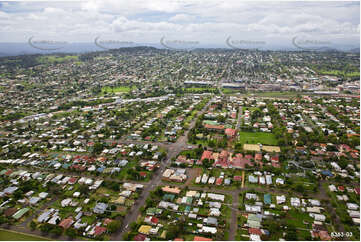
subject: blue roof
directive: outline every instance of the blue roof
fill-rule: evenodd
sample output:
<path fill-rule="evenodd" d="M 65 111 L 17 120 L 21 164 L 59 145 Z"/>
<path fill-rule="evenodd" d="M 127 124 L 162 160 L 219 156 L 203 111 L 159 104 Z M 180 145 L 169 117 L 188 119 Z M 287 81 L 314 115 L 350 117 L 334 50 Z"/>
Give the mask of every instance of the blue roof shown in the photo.
<path fill-rule="evenodd" d="M 100 167 L 96 170 L 99 172 L 104 172 L 102 171 L 106 168 L 104 167 Z"/>
<path fill-rule="evenodd" d="M 332 177 L 333 175 L 331 171 L 327 170 L 325 170 L 321 171 L 321 174 L 324 175 Z"/>
<path fill-rule="evenodd" d="M 269 194 L 264 194 L 264 200 L 265 204 L 271 204 L 271 195 Z"/>

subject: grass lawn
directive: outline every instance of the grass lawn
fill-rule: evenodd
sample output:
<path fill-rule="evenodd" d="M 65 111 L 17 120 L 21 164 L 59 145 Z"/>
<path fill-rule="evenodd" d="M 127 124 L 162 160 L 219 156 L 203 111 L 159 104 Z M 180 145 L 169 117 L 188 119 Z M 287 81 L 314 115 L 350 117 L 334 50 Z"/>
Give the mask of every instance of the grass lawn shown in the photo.
<path fill-rule="evenodd" d="M 207 87 L 190 87 L 188 88 L 183 88 L 183 91 L 186 92 L 192 92 L 190 93 L 196 92 L 194 93 L 200 92 L 198 93 L 203 92 L 216 92 L 217 90 L 217 88 Z"/>
<path fill-rule="evenodd" d="M 247 110 L 249 110 L 251 112 L 257 109 L 260 109 L 257 107 L 242 107 L 242 111 L 245 112 Z"/>
<path fill-rule="evenodd" d="M 7 230 L 0 229 L 0 240 L 3 241 L 49 241 L 51 240 L 43 237 L 34 236 L 29 234 L 15 232 Z"/>
<path fill-rule="evenodd" d="M 226 88 L 222 88 L 222 92 L 225 94 L 239 93 L 241 91 L 237 89 Z"/>
<path fill-rule="evenodd" d="M 360 73 L 356 71 L 352 72 L 347 72 L 339 70 L 321 70 L 317 71 L 321 74 L 326 75 L 340 76 L 353 77 L 359 77 L 360 75 Z"/>
<path fill-rule="evenodd" d="M 277 140 L 273 133 L 257 132 L 241 132 L 243 131 L 239 132 L 239 142 L 243 144 L 256 144 L 260 143 L 264 145 L 278 145 Z"/>
<path fill-rule="evenodd" d="M 103 95 L 109 93 L 126 93 L 130 92 L 133 88 L 134 87 L 124 86 L 120 86 L 112 88 L 108 86 L 104 87 L 102 87 L 100 95 Z"/>
<path fill-rule="evenodd" d="M 288 211 L 287 216 L 287 223 L 288 225 L 292 225 L 296 228 L 310 229 L 313 219 L 306 213 L 298 211 L 294 209 L 292 209 Z M 308 223 L 309 224 L 305 224 L 303 223 L 304 221 Z"/>
<path fill-rule="evenodd" d="M 39 62 L 44 63 L 60 63 L 70 61 L 77 61 L 77 63 L 80 63 L 79 60 L 78 56 L 73 55 L 69 55 L 62 57 L 54 55 L 49 55 L 45 56 L 40 56 L 38 59 Z"/>

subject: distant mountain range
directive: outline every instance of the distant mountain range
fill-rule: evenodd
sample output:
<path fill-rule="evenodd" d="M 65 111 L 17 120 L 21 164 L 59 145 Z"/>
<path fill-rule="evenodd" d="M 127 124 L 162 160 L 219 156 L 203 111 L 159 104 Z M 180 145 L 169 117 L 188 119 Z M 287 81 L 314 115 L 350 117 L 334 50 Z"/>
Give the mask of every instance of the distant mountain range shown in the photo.
<path fill-rule="evenodd" d="M 39 54 L 64 53 L 82 53 L 99 51 L 103 51 L 105 50 L 93 43 L 70 43 L 65 45 L 61 48 L 54 50 L 43 50 L 37 49 L 33 47 L 27 43 L 0 43 L 0 57 L 8 56 L 12 56 L 34 54 Z M 336 47 L 326 47 L 320 48 L 316 51 L 328 52 L 326 51 L 338 51 L 354 53 L 360 53 L 360 48 L 356 47 L 350 48 L 349 46 L 345 47 L 338 46 Z M 267 47 L 259 48 L 259 50 L 298 51 L 303 51 L 293 46 L 284 46 L 286 47 L 278 46 L 271 46 Z M 159 43 L 154 44 L 136 44 L 131 47 L 143 46 L 147 46 L 162 49 L 166 48 Z M 202 49 L 213 48 L 227 48 L 224 46 L 214 46 L 208 45 L 210 46 L 197 46 Z"/>

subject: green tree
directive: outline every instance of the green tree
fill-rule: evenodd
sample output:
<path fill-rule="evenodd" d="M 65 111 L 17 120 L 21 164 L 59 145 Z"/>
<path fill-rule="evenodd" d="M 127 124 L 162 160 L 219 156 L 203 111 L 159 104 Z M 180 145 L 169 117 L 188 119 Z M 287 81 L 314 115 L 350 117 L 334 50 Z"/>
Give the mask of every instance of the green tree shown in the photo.
<path fill-rule="evenodd" d="M 76 237 L 77 235 L 77 230 L 73 228 L 68 228 L 65 232 L 65 233 L 68 237 L 72 239 Z"/>
<path fill-rule="evenodd" d="M 213 163 L 212 160 L 206 159 L 205 158 L 202 162 L 203 167 L 207 169 L 211 167 Z"/>
<path fill-rule="evenodd" d="M 93 153 L 98 154 L 103 151 L 104 147 L 104 145 L 102 143 L 98 142 L 96 142 L 93 147 Z"/>
<path fill-rule="evenodd" d="M 36 224 L 33 220 L 30 222 L 30 226 L 31 230 L 35 230 L 37 225 Z"/>
<path fill-rule="evenodd" d="M 58 226 L 54 226 L 50 231 L 50 233 L 56 236 L 60 236 L 63 232 L 63 229 L 62 228 Z"/>
<path fill-rule="evenodd" d="M 121 224 L 120 221 L 116 220 L 114 220 L 107 225 L 107 230 L 108 228 L 109 232 L 113 233 L 117 231 L 120 227 Z"/>

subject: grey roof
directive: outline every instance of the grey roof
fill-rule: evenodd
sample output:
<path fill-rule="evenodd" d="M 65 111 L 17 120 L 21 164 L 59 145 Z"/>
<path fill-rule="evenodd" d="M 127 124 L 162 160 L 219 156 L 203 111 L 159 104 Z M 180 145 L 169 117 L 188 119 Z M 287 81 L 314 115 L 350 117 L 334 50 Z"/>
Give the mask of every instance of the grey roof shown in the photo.
<path fill-rule="evenodd" d="M 107 204 L 103 203 L 97 203 L 93 210 L 95 214 L 96 213 L 100 214 L 104 213 L 108 206 Z"/>
<path fill-rule="evenodd" d="M 210 225 L 216 225 L 217 227 L 218 224 L 217 219 L 213 217 L 208 217 L 207 220 L 207 224 Z"/>

